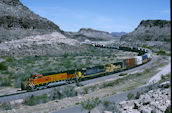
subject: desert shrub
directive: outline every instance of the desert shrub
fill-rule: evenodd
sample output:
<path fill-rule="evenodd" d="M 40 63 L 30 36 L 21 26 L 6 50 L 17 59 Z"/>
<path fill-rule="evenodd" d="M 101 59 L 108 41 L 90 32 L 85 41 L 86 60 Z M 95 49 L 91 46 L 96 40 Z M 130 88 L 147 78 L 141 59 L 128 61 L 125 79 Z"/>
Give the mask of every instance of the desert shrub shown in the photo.
<path fill-rule="evenodd" d="M 103 101 L 103 104 L 104 110 L 110 111 L 114 111 L 115 110 L 116 111 L 117 110 L 116 105 L 114 102 L 107 101 Z"/>
<path fill-rule="evenodd" d="M 53 93 L 52 93 L 50 98 L 52 99 L 50 100 L 60 99 L 64 96 L 63 95 L 60 91 L 59 89 L 54 89 Z"/>
<path fill-rule="evenodd" d="M 169 42 L 171 42 L 171 38 L 164 38 L 164 41 Z"/>
<path fill-rule="evenodd" d="M 107 107 L 111 104 L 110 103 L 109 101 L 103 101 L 103 105 L 105 108 L 109 108 Z"/>
<path fill-rule="evenodd" d="M 44 94 L 40 96 L 35 96 L 33 95 L 25 99 L 24 105 L 25 104 L 31 106 L 33 106 L 37 104 L 46 103 L 48 100 L 48 96 L 45 94 Z"/>
<path fill-rule="evenodd" d="M 145 48 L 147 48 L 151 50 L 153 49 L 145 44 L 144 43 L 142 47 Z"/>
<path fill-rule="evenodd" d="M 75 91 L 73 86 L 68 86 L 64 88 L 62 94 L 66 97 L 72 97 L 77 95 L 77 92 Z"/>
<path fill-rule="evenodd" d="M 68 58 L 66 57 L 71 56 L 67 53 L 65 53 L 61 56 L 64 58 Z"/>
<path fill-rule="evenodd" d="M 83 88 L 83 89 L 85 93 L 85 94 L 89 94 L 88 93 L 89 88 L 85 87 L 87 88 Z"/>
<path fill-rule="evenodd" d="M 54 89 L 54 92 L 53 90 L 49 97 L 51 100 L 60 99 L 67 97 L 72 97 L 77 95 L 77 92 L 75 91 L 73 86 L 67 86 L 62 89 Z"/>
<path fill-rule="evenodd" d="M 12 57 L 7 57 L 6 60 L 8 62 L 12 62 L 13 61 Z"/>
<path fill-rule="evenodd" d="M 167 52 L 161 50 L 156 53 L 159 55 L 165 55 L 166 53 Z"/>
<path fill-rule="evenodd" d="M 127 75 L 127 73 L 120 73 L 119 76 L 123 76 Z"/>
<path fill-rule="evenodd" d="M 5 110 L 11 110 L 12 108 L 9 102 L 3 102 L 5 103 L 0 104 L 0 109 Z"/>
<path fill-rule="evenodd" d="M 100 101 L 98 97 L 94 98 L 93 98 L 83 101 L 82 103 L 81 101 L 82 109 L 90 110 L 94 108 L 100 104 L 101 103 L 101 99 Z"/>
<path fill-rule="evenodd" d="M 138 109 L 138 106 L 135 102 L 134 105 L 133 109 Z"/>
<path fill-rule="evenodd" d="M 139 98 L 141 94 L 141 92 L 137 92 L 135 98 L 135 99 L 139 99 Z"/>
<path fill-rule="evenodd" d="M 161 81 L 162 81 L 166 80 L 166 76 L 165 75 L 161 75 Z"/>
<path fill-rule="evenodd" d="M 165 113 L 171 113 L 171 105 L 169 105 L 165 111 Z"/>
<path fill-rule="evenodd" d="M 129 100 L 134 99 L 134 94 L 132 93 L 128 93 L 127 97 L 128 99 Z"/>
<path fill-rule="evenodd" d="M 149 86 L 147 86 L 147 87 L 149 91 L 153 89 L 153 86 L 151 85 Z"/>
<path fill-rule="evenodd" d="M 7 70 L 9 68 L 5 65 L 3 65 L 5 64 L 1 62 L 0 65 L 0 70 Z"/>
<path fill-rule="evenodd" d="M 11 86 L 11 80 L 9 78 L 5 78 L 1 80 L 0 86 Z"/>

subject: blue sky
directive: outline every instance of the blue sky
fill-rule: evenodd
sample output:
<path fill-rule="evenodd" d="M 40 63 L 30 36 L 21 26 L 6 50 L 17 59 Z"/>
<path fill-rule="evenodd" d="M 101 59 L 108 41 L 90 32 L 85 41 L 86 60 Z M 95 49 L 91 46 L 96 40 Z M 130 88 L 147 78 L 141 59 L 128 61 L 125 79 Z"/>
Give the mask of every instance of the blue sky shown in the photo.
<path fill-rule="evenodd" d="M 67 31 L 71 31 L 75 32 L 79 30 L 81 28 L 90 28 L 111 32 L 119 32 L 123 31 L 126 32 L 130 32 L 134 30 L 139 24 L 142 20 L 153 19 L 153 20 L 157 19 L 161 19 L 170 20 L 170 0 L 19 0 L 30 9 L 41 16 L 42 16 L 52 21 L 59 26 L 62 30 Z"/>

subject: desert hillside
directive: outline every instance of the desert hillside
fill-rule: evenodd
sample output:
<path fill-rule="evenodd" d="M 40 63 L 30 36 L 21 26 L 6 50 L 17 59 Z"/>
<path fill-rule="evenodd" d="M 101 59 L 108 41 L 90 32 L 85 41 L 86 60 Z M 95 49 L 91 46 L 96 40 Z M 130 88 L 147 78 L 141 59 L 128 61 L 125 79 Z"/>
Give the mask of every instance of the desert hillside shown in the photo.
<path fill-rule="evenodd" d="M 121 40 L 124 41 L 138 40 L 141 41 L 169 41 L 171 40 L 170 33 L 170 21 L 164 20 L 142 20 L 136 29 L 132 32 L 123 36 L 122 36 Z"/>
<path fill-rule="evenodd" d="M 0 42 L 8 41 L 25 38 L 27 36 L 38 35 L 43 34 L 50 33 L 53 31 L 61 32 L 61 30 L 59 28 L 59 27 L 49 20 L 48 20 L 45 18 L 41 17 L 33 12 L 28 8 L 22 4 L 19 0 L 0 0 Z"/>

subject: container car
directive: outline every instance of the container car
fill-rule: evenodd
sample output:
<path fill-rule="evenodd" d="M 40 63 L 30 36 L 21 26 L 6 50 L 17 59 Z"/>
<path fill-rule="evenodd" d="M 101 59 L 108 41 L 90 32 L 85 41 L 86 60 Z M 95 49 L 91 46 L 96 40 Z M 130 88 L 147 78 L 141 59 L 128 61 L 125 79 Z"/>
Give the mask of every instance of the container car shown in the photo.
<path fill-rule="evenodd" d="M 142 56 L 135 56 L 135 65 L 141 65 L 142 63 Z"/>
<path fill-rule="evenodd" d="M 131 68 L 135 66 L 135 58 L 129 58 L 128 61 L 128 68 Z"/>
<path fill-rule="evenodd" d="M 148 58 L 146 54 L 142 55 L 142 60 L 144 60 Z"/>

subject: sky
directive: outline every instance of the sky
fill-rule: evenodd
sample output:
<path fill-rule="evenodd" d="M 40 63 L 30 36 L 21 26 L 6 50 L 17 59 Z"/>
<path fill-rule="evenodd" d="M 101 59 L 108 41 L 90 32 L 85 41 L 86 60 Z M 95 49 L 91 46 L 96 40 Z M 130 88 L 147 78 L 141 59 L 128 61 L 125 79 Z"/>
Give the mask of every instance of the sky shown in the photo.
<path fill-rule="evenodd" d="M 31 10 L 37 14 L 50 20 L 59 26 L 61 30 L 68 31 L 76 32 L 81 28 L 89 28 L 110 32 L 130 32 L 134 30 L 139 24 L 142 20 L 146 20 L 148 19 L 155 20 L 157 19 L 170 20 L 170 0 L 20 0 L 21 2 Z"/>

